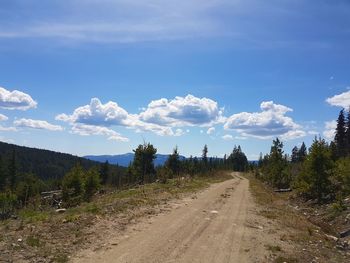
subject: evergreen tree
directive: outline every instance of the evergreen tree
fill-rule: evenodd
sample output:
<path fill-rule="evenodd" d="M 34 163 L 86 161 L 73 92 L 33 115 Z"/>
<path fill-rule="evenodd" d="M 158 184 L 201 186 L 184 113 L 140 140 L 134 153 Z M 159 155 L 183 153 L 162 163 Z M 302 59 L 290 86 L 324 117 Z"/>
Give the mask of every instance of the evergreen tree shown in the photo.
<path fill-rule="evenodd" d="M 172 154 L 170 155 L 169 156 L 165 164 L 166 167 L 171 171 L 173 175 L 178 176 L 179 176 L 180 170 L 180 160 L 178 151 L 178 147 L 176 146 L 174 149 Z"/>
<path fill-rule="evenodd" d="M 3 161 L 1 155 L 0 157 L 0 192 L 4 190 L 6 185 L 6 173 L 4 167 Z"/>
<path fill-rule="evenodd" d="M 345 157 L 347 152 L 346 132 L 346 126 L 345 121 L 344 110 L 343 108 L 340 112 L 338 117 L 336 131 L 334 140 L 337 148 L 337 156 L 338 158 Z"/>
<path fill-rule="evenodd" d="M 71 171 L 66 174 L 63 179 L 62 182 L 63 200 L 68 203 L 67 204 L 72 206 L 77 205 L 79 204 L 83 195 L 84 191 L 84 184 L 83 186 L 84 181 L 85 173 L 79 162 L 76 166 L 71 169 Z"/>
<path fill-rule="evenodd" d="M 208 158 L 207 156 L 208 152 L 208 148 L 207 145 L 205 145 L 202 152 L 202 162 L 203 162 L 205 167 L 207 167 L 208 162 Z"/>
<path fill-rule="evenodd" d="M 110 166 L 108 161 L 108 159 L 105 163 L 101 164 L 100 170 L 100 174 L 101 182 L 102 184 L 106 184 L 108 180 L 110 172 L 109 166 Z"/>
<path fill-rule="evenodd" d="M 34 197 L 39 195 L 41 190 L 43 189 L 43 183 L 39 178 L 32 174 L 26 174 L 21 176 L 20 180 L 17 184 L 16 189 L 16 195 L 22 206 L 26 206 L 27 205 L 30 198 Z"/>
<path fill-rule="evenodd" d="M 134 171 L 133 167 L 132 162 L 130 162 L 127 168 L 127 171 L 126 172 L 128 185 L 131 185 L 129 184 L 134 183 Z"/>
<path fill-rule="evenodd" d="M 334 141 L 331 141 L 329 146 L 331 153 L 332 160 L 335 161 L 337 160 L 337 147 Z"/>
<path fill-rule="evenodd" d="M 270 153 L 268 157 L 268 181 L 274 186 L 279 188 L 289 186 L 289 179 L 285 172 L 285 168 L 287 167 L 287 161 L 284 157 L 283 147 L 283 143 L 277 138 L 273 140 L 273 144 L 271 147 Z"/>
<path fill-rule="evenodd" d="M 186 166 L 186 171 L 190 176 L 191 178 L 194 177 L 194 176 L 196 172 L 195 164 L 193 156 L 191 155 L 189 159 L 186 163 L 187 163 Z"/>
<path fill-rule="evenodd" d="M 346 144 L 347 152 L 346 152 L 349 157 L 350 155 L 350 106 L 349 109 L 347 113 L 346 124 L 345 123 L 346 129 Z"/>
<path fill-rule="evenodd" d="M 17 168 L 16 153 L 14 149 L 12 152 L 12 154 L 9 163 L 8 170 L 8 174 L 10 189 L 13 190 L 14 190 L 17 182 Z"/>
<path fill-rule="evenodd" d="M 146 175 L 149 179 L 153 174 L 155 174 L 154 164 L 154 160 L 156 156 L 157 149 L 153 147 L 153 145 L 149 143 L 148 144 L 144 143 L 143 145 L 138 145 L 137 149 L 133 150 L 135 154 L 134 155 L 133 168 L 140 180 L 140 183 L 143 184 L 145 183 Z"/>
<path fill-rule="evenodd" d="M 85 178 L 84 187 L 84 197 L 86 201 L 90 201 L 93 195 L 96 193 L 100 186 L 100 182 L 99 173 L 97 169 L 95 168 L 91 168 L 86 174 Z"/>
<path fill-rule="evenodd" d="M 240 171 L 242 172 L 247 170 L 248 166 L 248 161 L 246 156 L 242 151 L 240 146 L 234 146 L 234 148 L 230 156 L 229 155 L 228 161 L 231 165 L 232 169 L 235 171 Z"/>
<path fill-rule="evenodd" d="M 304 165 L 303 170 L 298 179 L 296 185 L 299 189 L 299 193 L 300 192 L 306 196 L 313 198 L 317 198 L 318 201 L 321 202 L 325 196 L 332 192 L 332 185 L 330 179 L 334 167 L 334 163 L 331 157 L 331 152 L 329 147 L 324 139 L 319 139 L 315 138 L 312 145 L 311 145 L 309 154 L 306 160 Z"/>
<path fill-rule="evenodd" d="M 305 143 L 303 142 L 298 152 L 298 162 L 302 162 L 306 159 L 307 153 L 307 149 Z"/>
<path fill-rule="evenodd" d="M 291 161 L 292 163 L 296 163 L 299 162 L 299 150 L 297 146 L 295 146 L 292 150 Z"/>
<path fill-rule="evenodd" d="M 263 165 L 263 156 L 262 152 L 260 152 L 259 157 L 258 164 L 258 166 L 260 169 Z"/>
<path fill-rule="evenodd" d="M 10 191 L 5 191 L 7 192 L 0 192 L 0 220 L 9 219 L 15 210 L 17 201 L 17 196 Z"/>

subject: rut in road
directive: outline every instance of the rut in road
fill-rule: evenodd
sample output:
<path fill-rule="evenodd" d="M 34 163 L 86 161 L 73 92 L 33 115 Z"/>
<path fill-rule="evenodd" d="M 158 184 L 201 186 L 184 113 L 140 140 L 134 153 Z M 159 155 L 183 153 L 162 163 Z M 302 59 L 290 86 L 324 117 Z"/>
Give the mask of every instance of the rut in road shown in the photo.
<path fill-rule="evenodd" d="M 213 185 L 208 189 L 198 194 L 197 199 L 183 200 L 183 205 L 166 214 L 156 217 L 150 226 L 121 240 L 118 245 L 109 250 L 95 252 L 87 251 L 80 257 L 74 260 L 76 262 L 144 262 L 248 262 L 248 256 L 245 249 L 241 248 L 244 238 L 247 233 L 247 214 L 253 202 L 249 192 L 249 181 L 238 176 L 238 174 L 233 174 L 233 179 Z"/>

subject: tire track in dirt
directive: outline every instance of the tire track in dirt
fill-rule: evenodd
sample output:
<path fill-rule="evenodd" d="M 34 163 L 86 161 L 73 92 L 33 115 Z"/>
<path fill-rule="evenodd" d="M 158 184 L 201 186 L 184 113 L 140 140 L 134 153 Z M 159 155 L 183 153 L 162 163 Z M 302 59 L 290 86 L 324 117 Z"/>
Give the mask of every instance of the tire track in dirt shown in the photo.
<path fill-rule="evenodd" d="M 179 205 L 173 208 L 171 212 L 154 217 L 152 222 L 140 226 L 140 231 L 127 233 L 124 237 L 116 237 L 117 245 L 108 250 L 92 251 L 83 251 L 72 261 L 77 263 L 120 262 L 126 263 L 153 262 L 165 263 L 176 262 L 249 262 L 249 255 L 248 250 L 253 250 L 256 244 L 250 240 L 252 229 L 247 226 L 247 217 L 254 206 L 249 190 L 249 180 L 239 177 L 237 173 L 233 173 L 233 179 L 213 185 L 197 195 L 197 199 L 187 199 L 181 200 Z"/>

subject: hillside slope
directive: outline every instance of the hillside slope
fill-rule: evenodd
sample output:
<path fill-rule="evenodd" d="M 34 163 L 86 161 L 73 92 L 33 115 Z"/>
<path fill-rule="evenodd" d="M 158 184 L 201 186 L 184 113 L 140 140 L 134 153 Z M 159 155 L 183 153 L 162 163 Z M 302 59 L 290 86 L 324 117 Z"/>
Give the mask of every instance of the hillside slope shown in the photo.
<path fill-rule="evenodd" d="M 15 155 L 17 167 L 19 173 L 32 173 L 36 175 L 40 178 L 45 180 L 50 179 L 59 179 L 63 177 L 76 163 L 80 163 L 83 167 L 87 169 L 91 167 L 101 165 L 97 162 L 69 154 L 34 148 L 32 148 L 11 144 L 0 142 L 0 157 L 6 169 L 6 165 L 13 156 L 14 153 Z M 112 169 L 118 169 L 123 170 L 123 168 L 112 167 Z"/>

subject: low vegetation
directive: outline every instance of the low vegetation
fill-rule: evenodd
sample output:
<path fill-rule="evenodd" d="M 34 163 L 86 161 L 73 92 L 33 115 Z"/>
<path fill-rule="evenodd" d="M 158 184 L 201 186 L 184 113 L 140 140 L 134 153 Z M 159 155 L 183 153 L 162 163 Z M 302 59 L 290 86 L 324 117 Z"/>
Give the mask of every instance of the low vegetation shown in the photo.
<path fill-rule="evenodd" d="M 342 207 L 342 200 L 346 197 L 350 195 L 350 113 L 349 111 L 345 122 L 344 109 L 339 114 L 337 127 L 334 140 L 328 144 L 324 139 L 316 137 L 308 151 L 304 143 L 300 147 L 294 146 L 291 156 L 283 152 L 283 143 L 277 138 L 273 141 L 270 153 L 260 157 L 258 164 L 255 170 L 255 176 L 274 188 L 291 188 L 295 189 L 299 196 L 306 200 L 313 200 L 319 204 L 331 202 L 335 202 L 338 209 Z"/>
<path fill-rule="evenodd" d="M 326 235 L 334 235 L 331 229 L 324 228 L 311 222 L 309 218 L 300 210 L 296 209 L 296 205 L 290 200 L 294 193 L 290 192 L 281 194 L 271 191 L 271 187 L 265 184 L 260 180 L 256 178 L 252 173 L 248 177 L 250 181 L 250 188 L 255 200 L 259 205 L 258 213 L 262 216 L 278 224 L 283 230 L 283 235 L 281 232 L 280 241 L 283 243 L 290 243 L 296 248 L 292 254 L 291 251 L 284 251 L 279 244 L 271 243 L 265 244 L 265 248 L 273 254 L 275 263 L 280 262 L 347 262 L 347 256 L 346 251 L 334 249 L 336 243 L 333 239 L 329 239 Z"/>
<path fill-rule="evenodd" d="M 95 195 L 89 202 L 84 201 L 78 206 L 68 208 L 65 213 L 45 212 L 38 210 L 22 209 L 17 220 L 5 220 L 0 225 L 0 231 L 7 234 L 0 243 L 0 251 L 5 260 L 31 259 L 36 261 L 47 260 L 54 262 L 68 262 L 70 254 L 80 248 L 92 245 L 97 248 L 103 245 L 100 240 L 105 240 L 101 237 L 109 234 L 105 227 L 99 228 L 98 224 L 102 222 L 104 226 L 111 225 L 115 231 L 122 231 L 129 224 L 137 221 L 139 217 L 159 213 L 166 205 L 169 200 L 187 195 L 191 196 L 197 191 L 215 183 L 232 178 L 228 172 L 221 172 L 213 172 L 205 176 L 183 177 L 168 179 L 166 183 L 156 182 L 143 185 L 136 185 L 132 188 L 121 190 L 110 188 L 106 193 Z"/>

